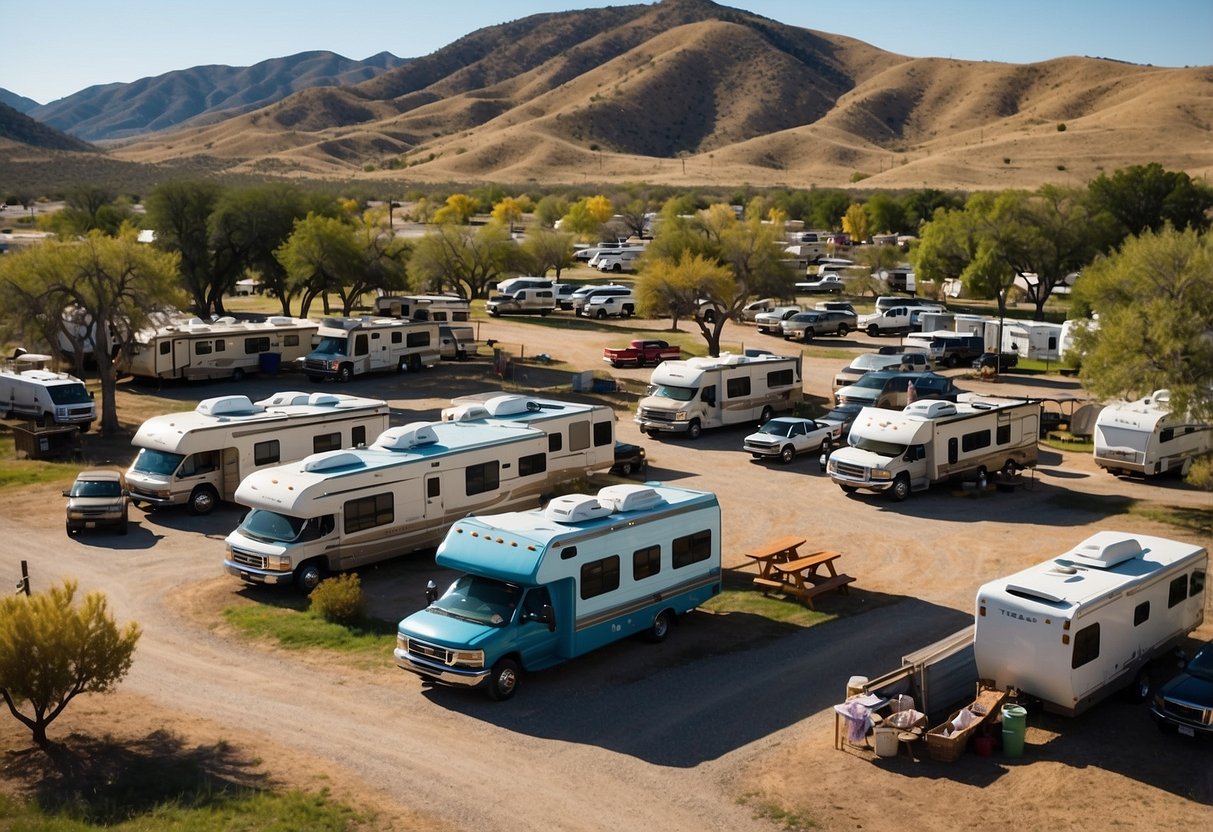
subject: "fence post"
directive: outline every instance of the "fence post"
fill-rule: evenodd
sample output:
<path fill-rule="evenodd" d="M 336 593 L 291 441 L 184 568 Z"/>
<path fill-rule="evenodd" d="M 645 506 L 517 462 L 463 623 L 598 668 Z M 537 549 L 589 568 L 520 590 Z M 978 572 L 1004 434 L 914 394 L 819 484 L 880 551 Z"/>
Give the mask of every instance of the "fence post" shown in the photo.
<path fill-rule="evenodd" d="M 30 594 L 30 582 L 29 578 L 28 565 L 26 559 L 20 562 L 22 578 L 17 584 L 17 593 L 26 595 L 28 597 Z"/>

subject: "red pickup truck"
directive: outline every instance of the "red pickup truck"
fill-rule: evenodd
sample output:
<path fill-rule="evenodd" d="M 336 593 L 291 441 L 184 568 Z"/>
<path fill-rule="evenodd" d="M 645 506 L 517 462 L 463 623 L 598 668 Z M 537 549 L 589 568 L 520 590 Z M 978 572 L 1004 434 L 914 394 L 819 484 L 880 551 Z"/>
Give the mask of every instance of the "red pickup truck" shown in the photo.
<path fill-rule="evenodd" d="M 649 363 L 656 364 L 666 360 L 677 360 L 681 358 L 681 349 L 677 345 L 673 346 L 662 340 L 644 340 L 638 339 L 632 341 L 627 348 L 603 348 L 603 360 L 615 367 L 630 365 L 641 367 Z"/>

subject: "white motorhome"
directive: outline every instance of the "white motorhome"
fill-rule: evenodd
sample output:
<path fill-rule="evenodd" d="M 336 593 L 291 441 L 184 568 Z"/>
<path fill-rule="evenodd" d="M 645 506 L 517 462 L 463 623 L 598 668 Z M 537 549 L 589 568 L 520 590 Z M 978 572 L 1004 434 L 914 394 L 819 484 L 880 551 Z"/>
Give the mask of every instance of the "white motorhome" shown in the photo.
<path fill-rule="evenodd" d="M 440 598 L 432 592 L 429 606 L 399 622 L 395 658 L 399 667 L 436 682 L 465 687 L 485 686 L 493 700 L 513 696 L 522 673 L 544 669 L 637 633 L 656 643 L 666 639 L 676 618 L 718 594 L 721 586 L 720 506 L 714 494 L 669 486 L 616 485 L 603 488 L 596 495 L 574 494 L 554 498 L 544 509 L 461 519 L 451 530 L 437 552 L 437 565 L 463 573 Z"/>
<path fill-rule="evenodd" d="M 974 651 L 979 677 L 993 680 L 998 689 L 1012 688 L 1042 701 L 1046 709 L 1065 715 L 1077 715 L 1113 692 L 1126 688 L 1139 700 L 1148 698 L 1152 685 L 1150 662 L 1174 648 L 1180 640 L 1203 622 L 1208 554 L 1201 546 L 1157 537 L 1102 530 L 1058 557 L 982 585 L 976 596 Z"/>
<path fill-rule="evenodd" d="M 186 380 L 224 378 L 240 379 L 247 373 L 291 363 L 308 354 L 318 326 L 314 321 L 275 315 L 262 322 L 239 321 L 228 316 L 207 323 L 198 318 L 149 330 L 136 334 L 128 357 L 120 357 L 118 369 L 135 377 Z"/>
<path fill-rule="evenodd" d="M 125 475 L 133 504 L 144 502 L 154 506 L 187 504 L 194 514 L 208 514 L 220 500 L 232 501 L 240 479 L 259 468 L 297 460 L 312 453 L 361 446 L 382 433 L 389 425 L 389 406 L 382 400 L 352 396 L 286 391 L 254 403 L 247 396 L 237 395 L 204 399 L 194 410 L 151 417 L 139 427 L 131 444 L 140 451 Z"/>
<path fill-rule="evenodd" d="M 982 402 L 954 403 L 926 398 L 907 405 L 901 412 L 865 406 L 852 425 L 847 446 L 835 450 L 828 458 L 827 473 L 846 493 L 862 490 L 887 492 L 898 501 L 939 481 L 971 476 L 983 487 L 992 470 L 1009 477 L 1021 468 L 1037 464 L 1040 403 L 1023 401 L 1000 406 Z"/>
<path fill-rule="evenodd" d="M 329 572 L 353 568 L 440 544 L 450 524 L 474 512 L 504 511 L 532 507 L 559 485 L 586 475 L 589 469 L 548 466 L 552 452 L 548 433 L 530 426 L 451 421 L 417 422 L 387 430 L 367 448 L 314 454 L 291 464 L 261 469 L 244 478 L 235 494 L 236 501 L 253 509 L 226 539 L 228 556 L 224 563 L 228 572 L 248 582 L 274 584 L 291 583 L 308 592 Z"/>
<path fill-rule="evenodd" d="M 483 424 L 516 425 L 521 424 L 536 428 L 548 435 L 548 471 L 573 470 L 579 475 L 587 471 L 607 470 L 614 464 L 615 414 L 610 406 L 598 404 L 586 404 L 497 392 L 457 397 L 441 414 L 442 421 L 478 422 Z"/>
<path fill-rule="evenodd" d="M 380 296 L 375 299 L 374 313 L 379 316 L 417 320 L 430 320 L 442 323 L 465 322 L 470 321 L 470 306 L 467 300 L 454 295 L 415 295 L 413 296 Z"/>
<path fill-rule="evenodd" d="M 436 365 L 440 359 L 439 324 L 435 321 L 423 321 L 362 317 L 358 318 L 325 318 L 318 330 L 319 344 L 304 357 L 303 369 L 309 380 L 318 381 L 324 378 L 334 378 L 345 383 L 356 375 L 382 370 L 415 371 Z"/>
<path fill-rule="evenodd" d="M 1059 346 L 1062 330 L 1062 324 L 1016 320 L 1006 320 L 1003 325 L 1002 350 L 1008 352 L 1015 352 L 1022 358 L 1046 361 L 1056 361 L 1062 356 Z"/>
<path fill-rule="evenodd" d="M 51 423 L 62 425 L 76 425 L 83 431 L 87 431 L 96 417 L 95 404 L 83 381 L 67 373 L 54 372 L 44 368 L 53 360 L 51 356 L 20 351 L 0 368 L 0 416 L 7 418 L 28 418 L 40 425 Z"/>
<path fill-rule="evenodd" d="M 1172 413 L 1170 407 L 1170 391 L 1163 389 L 1136 401 L 1117 403 L 1104 407 L 1096 418 L 1094 434 L 1094 460 L 1097 465 L 1113 474 L 1157 475 L 1172 471 L 1186 477 L 1194 459 L 1213 450 L 1213 425 Z"/>
<path fill-rule="evenodd" d="M 777 412 L 789 410 L 803 398 L 800 357 L 772 355 L 747 356 L 723 353 L 718 357 L 699 357 L 683 360 L 662 362 L 652 372 L 648 395 L 639 402 L 635 419 L 642 432 L 656 434 L 660 432 L 684 433 L 694 440 L 705 429 L 757 421 L 765 422 Z"/>

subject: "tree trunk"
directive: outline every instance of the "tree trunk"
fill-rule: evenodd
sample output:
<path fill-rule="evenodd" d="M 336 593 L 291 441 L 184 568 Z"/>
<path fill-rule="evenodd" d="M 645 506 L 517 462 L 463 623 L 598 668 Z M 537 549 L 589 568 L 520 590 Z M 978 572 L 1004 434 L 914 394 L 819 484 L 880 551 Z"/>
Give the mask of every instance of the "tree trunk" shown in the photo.
<path fill-rule="evenodd" d="M 111 344 L 111 338 L 108 315 L 102 315 L 98 318 L 94 352 L 96 358 L 101 388 L 101 409 L 100 434 L 107 437 L 115 435 L 119 430 L 116 406 L 116 370 L 110 350 L 96 348 L 101 344 Z"/>

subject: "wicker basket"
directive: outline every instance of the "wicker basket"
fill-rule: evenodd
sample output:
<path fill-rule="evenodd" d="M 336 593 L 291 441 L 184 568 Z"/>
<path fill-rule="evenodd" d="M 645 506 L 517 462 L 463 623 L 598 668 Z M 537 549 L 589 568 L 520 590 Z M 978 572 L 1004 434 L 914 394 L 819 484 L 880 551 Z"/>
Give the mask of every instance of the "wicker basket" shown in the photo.
<path fill-rule="evenodd" d="M 926 735 L 927 750 L 931 759 L 941 762 L 954 762 L 964 752 L 969 740 L 980 726 L 997 714 L 1008 692 L 986 687 L 979 683 L 976 698 L 966 707 L 978 715 L 978 719 L 962 730 L 948 734 L 944 733 L 963 708 L 953 712 L 945 722 L 929 730 Z"/>

